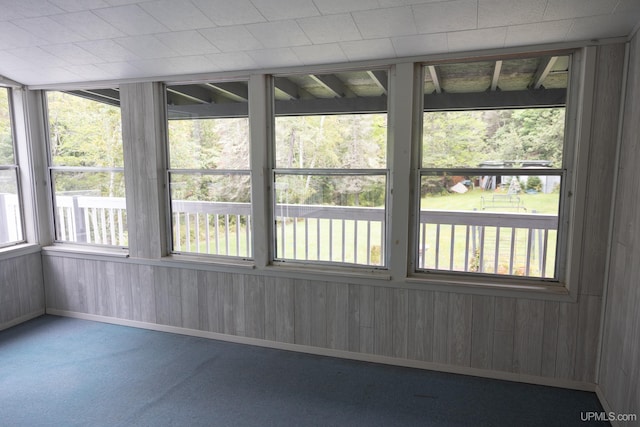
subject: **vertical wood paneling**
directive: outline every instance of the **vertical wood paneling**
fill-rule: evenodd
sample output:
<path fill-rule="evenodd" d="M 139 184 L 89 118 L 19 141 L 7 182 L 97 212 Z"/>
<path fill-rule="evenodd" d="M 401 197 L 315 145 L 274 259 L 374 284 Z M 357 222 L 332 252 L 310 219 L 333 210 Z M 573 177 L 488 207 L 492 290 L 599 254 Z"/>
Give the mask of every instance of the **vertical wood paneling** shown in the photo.
<path fill-rule="evenodd" d="M 557 341 L 556 366 L 556 377 L 563 378 L 573 378 L 575 364 L 576 348 L 576 333 L 578 326 L 578 316 L 579 308 L 577 304 L 571 303 L 560 303 L 559 308 L 558 334 Z"/>
<path fill-rule="evenodd" d="M 356 352 L 360 351 L 360 285 L 349 285 L 348 290 L 348 350 L 351 351 Z"/>
<path fill-rule="evenodd" d="M 440 363 L 448 363 L 449 336 L 449 293 L 445 292 L 435 292 L 434 308 L 433 339 L 433 361 Z"/>
<path fill-rule="evenodd" d="M 484 369 L 491 369 L 492 363 L 494 340 L 493 341 L 495 312 L 495 298 L 486 296 L 472 296 L 472 326 L 471 349 L 471 366 Z"/>
<path fill-rule="evenodd" d="M 392 294 L 393 298 L 393 354 L 394 357 L 405 358 L 407 357 L 408 323 L 408 290 L 402 289 L 394 289 Z"/>
<path fill-rule="evenodd" d="M 375 354 L 386 356 L 393 356 L 393 292 L 390 288 L 376 287 L 374 291 L 374 350 Z"/>
<path fill-rule="evenodd" d="M 296 341 L 295 330 L 295 318 L 297 310 L 295 300 L 295 289 L 294 285 L 290 279 L 276 279 L 276 340 L 281 342 L 292 343 Z"/>
<path fill-rule="evenodd" d="M 595 369 L 597 353 L 593 351 L 599 345 L 600 319 L 600 314 L 602 303 L 602 298 L 598 296 L 581 296 L 579 302 L 579 307 L 578 322 L 580 326 L 577 332 L 577 341 L 574 379 L 589 382 L 595 382 Z"/>
<path fill-rule="evenodd" d="M 98 314 L 100 315 L 113 317 L 116 313 L 115 308 L 115 270 L 117 265 L 111 262 L 101 262 L 98 267 L 97 276 L 97 296 Z"/>
<path fill-rule="evenodd" d="M 514 368 L 515 372 L 533 375 L 540 375 L 542 367 L 542 350 L 544 319 L 544 301 L 532 300 L 523 300 L 517 300 L 516 307 L 516 316 L 514 346 Z"/>
<path fill-rule="evenodd" d="M 449 364 L 464 366 L 470 366 L 471 358 L 472 315 L 472 296 L 470 295 L 451 293 L 449 296 L 449 305 L 448 320 L 450 333 L 447 359 Z"/>
<path fill-rule="evenodd" d="M 218 276 L 216 272 L 198 271 L 197 275 L 198 285 L 198 308 L 200 329 L 212 332 L 220 332 L 219 313 L 219 304 L 218 297 L 219 293 L 218 286 Z"/>
<path fill-rule="evenodd" d="M 541 375 L 547 377 L 554 377 L 556 372 L 556 360 L 558 333 L 559 313 L 559 303 L 550 301 L 546 301 L 544 311 L 543 343 L 542 346 L 542 358 Z"/>
<path fill-rule="evenodd" d="M 617 44 L 598 47 L 595 89 L 597 96 L 594 96 L 593 115 L 599 119 L 591 121 L 591 137 L 592 144 L 590 148 L 587 179 L 588 191 L 586 195 L 584 229 L 589 231 L 583 233 L 582 254 L 582 267 L 580 279 L 580 293 L 601 296 L 605 277 L 605 262 L 607 255 L 607 246 L 612 196 L 612 188 L 616 150 L 611 148 L 616 146 L 618 134 L 620 99 L 622 83 L 622 66 L 624 59 L 624 44 Z"/>
<path fill-rule="evenodd" d="M 332 349 L 349 350 L 349 338 L 348 334 L 349 330 L 349 285 L 333 283 L 327 283 L 327 347 Z"/>
<path fill-rule="evenodd" d="M 156 312 L 155 279 L 156 275 L 154 267 L 149 266 L 139 265 L 132 271 L 133 277 L 137 278 L 136 282 L 132 287 L 132 296 L 133 316 L 134 320 L 145 322 L 154 323 L 157 321 L 156 316 Z M 137 275 L 135 274 L 137 269 Z"/>
<path fill-rule="evenodd" d="M 310 285 L 308 281 L 297 281 L 294 288 L 294 304 L 295 310 L 294 314 L 295 344 L 311 345 L 311 310 L 310 306 L 311 302 Z"/>
<path fill-rule="evenodd" d="M 245 291 L 246 275 L 234 274 L 232 276 L 232 291 L 233 319 L 235 334 L 240 336 L 244 336 L 246 332 L 245 317 Z"/>
<path fill-rule="evenodd" d="M 43 270 L 41 254 L 37 253 L 25 257 L 25 264 L 19 272 L 21 278 L 26 278 L 26 283 L 19 288 L 27 291 L 20 294 L 21 301 L 27 302 L 23 308 L 21 315 L 29 314 L 44 309 L 45 306 L 44 297 Z M 26 275 L 21 273 L 26 271 Z"/>
<path fill-rule="evenodd" d="M 275 278 L 269 277 L 262 277 L 264 285 L 264 339 L 272 341 L 277 341 L 276 329 L 277 317 L 276 305 L 277 303 L 277 294 Z"/>
<path fill-rule="evenodd" d="M 314 281 L 309 282 L 310 302 L 309 306 L 310 310 L 310 342 L 312 346 L 323 347 L 327 347 L 327 286 L 326 282 Z"/>
<path fill-rule="evenodd" d="M 138 267 L 124 263 L 117 266 L 115 270 L 115 289 L 116 311 L 116 316 L 125 319 L 133 320 L 132 285 L 132 279 L 134 272 L 137 273 L 137 268 L 134 271 L 133 267 Z"/>
<path fill-rule="evenodd" d="M 265 339 L 265 288 L 263 278 L 256 276 L 246 276 L 246 279 L 244 304 L 246 336 L 256 338 Z"/>
<path fill-rule="evenodd" d="M 433 349 L 434 297 L 434 293 L 430 291 L 408 290 L 408 327 L 407 358 L 428 361 L 432 360 Z"/>
<path fill-rule="evenodd" d="M 180 287 L 181 315 L 181 325 L 186 328 L 193 329 L 197 329 L 200 322 L 198 298 L 198 275 L 196 270 L 181 269 L 179 277 L 179 283 L 175 283 L 174 286 Z"/>
<path fill-rule="evenodd" d="M 219 319 L 221 332 L 228 334 L 236 334 L 235 311 L 235 307 L 233 303 L 234 299 L 233 285 L 232 275 L 228 273 L 218 273 L 218 290 L 219 294 L 218 299 L 219 306 L 218 310 L 220 315 Z"/>
<path fill-rule="evenodd" d="M 39 253 L 18 256 L 11 258 L 0 260 L 0 329 L 5 324 L 13 322 L 20 317 L 33 314 L 44 309 L 44 301 L 43 264 Z M 51 260 L 47 260 L 47 271 L 53 270 Z M 53 302 L 56 298 L 50 298 Z"/>
<path fill-rule="evenodd" d="M 0 291 L 0 306 L 2 309 L 2 313 L 0 313 L 0 323 L 5 323 L 12 319 L 19 317 L 19 306 L 18 301 L 19 295 L 16 287 L 17 269 L 16 258 L 10 258 L 12 259 L 2 260 L 0 263 L 2 270 L 0 270 Z"/>
<path fill-rule="evenodd" d="M 492 364 L 492 368 L 496 370 L 509 372 L 513 371 L 514 364 L 513 364 L 515 320 L 516 302 L 515 298 L 496 297 L 495 301 L 493 349 Z"/>
<path fill-rule="evenodd" d="M 359 288 L 359 310 L 360 315 L 359 346 L 359 351 L 365 353 L 375 353 L 375 287 L 362 285 Z"/>
<path fill-rule="evenodd" d="M 63 266 L 63 273 L 66 280 L 66 286 L 61 290 L 60 301 L 64 310 L 78 311 L 82 313 L 83 309 L 81 302 L 83 291 L 80 290 L 77 263 L 75 258 L 65 258 L 62 260 Z"/>

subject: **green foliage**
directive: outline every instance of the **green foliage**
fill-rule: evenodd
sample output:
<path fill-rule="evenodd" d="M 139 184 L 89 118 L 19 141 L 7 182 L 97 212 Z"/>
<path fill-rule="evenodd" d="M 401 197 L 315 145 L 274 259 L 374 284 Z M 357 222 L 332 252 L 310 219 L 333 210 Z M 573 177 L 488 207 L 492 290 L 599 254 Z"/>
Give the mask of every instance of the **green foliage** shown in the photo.
<path fill-rule="evenodd" d="M 530 176 L 527 178 L 526 189 L 528 190 L 541 191 L 542 189 L 542 183 L 541 179 L 537 176 Z"/>

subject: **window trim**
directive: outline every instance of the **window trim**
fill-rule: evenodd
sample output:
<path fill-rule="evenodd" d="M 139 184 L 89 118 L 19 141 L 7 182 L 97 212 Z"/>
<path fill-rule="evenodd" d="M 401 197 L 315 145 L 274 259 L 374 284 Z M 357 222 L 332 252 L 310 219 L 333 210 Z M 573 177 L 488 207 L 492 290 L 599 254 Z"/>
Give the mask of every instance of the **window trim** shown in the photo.
<path fill-rule="evenodd" d="M 416 117 L 418 131 L 413 139 L 414 152 L 420 159 L 414 162 L 412 169 L 412 181 L 416 187 L 411 195 L 412 199 L 411 208 L 413 217 L 408 244 L 410 249 L 408 260 L 407 283 L 431 285 L 436 288 L 457 286 L 478 290 L 482 293 L 486 290 L 514 290 L 560 296 L 561 299 L 576 300 L 577 294 L 581 244 L 584 206 L 586 194 L 586 172 L 588 160 L 590 140 L 590 123 L 593 95 L 587 88 L 594 87 L 595 47 L 563 50 L 562 54 L 571 56 L 565 108 L 565 128 L 562 171 L 563 175 L 558 218 L 558 244 L 556 256 L 557 279 L 551 279 L 490 274 L 486 275 L 444 271 L 427 271 L 417 269 L 417 251 L 418 243 L 420 198 L 419 193 L 419 180 L 421 175 L 422 119 L 424 108 L 424 98 L 421 85 L 414 85 L 414 96 L 418 98 L 419 110 Z M 470 58 L 447 58 L 446 63 L 481 61 L 486 58 L 500 59 L 501 55 L 489 55 Z M 559 51 L 523 51 L 517 54 L 520 57 L 533 57 L 551 53 L 558 54 Z M 421 63 L 420 81 L 424 80 L 425 65 L 439 61 L 425 61 Z M 502 58 L 514 57 L 505 53 Z"/>
<path fill-rule="evenodd" d="M 8 111 L 9 115 L 9 126 L 11 131 L 11 135 L 13 155 L 13 164 L 6 164 L 0 165 L 0 170 L 14 170 L 16 182 L 16 192 L 20 221 L 20 227 L 19 231 L 21 236 L 20 240 L 4 242 L 0 242 L 0 249 L 4 249 L 9 248 L 27 243 L 27 233 L 25 221 L 25 208 L 23 198 L 23 190 L 21 180 L 20 160 L 17 144 L 17 132 L 15 116 L 15 108 L 13 99 L 14 95 L 14 91 L 12 87 L 8 86 L 0 85 L 0 90 L 6 90 Z"/>
<path fill-rule="evenodd" d="M 52 227 L 52 241 L 54 245 L 63 248 L 71 248 L 76 247 L 80 251 L 95 251 L 107 253 L 113 252 L 118 254 L 128 251 L 128 246 L 103 244 L 86 242 L 63 240 L 58 239 L 59 227 L 59 222 L 57 212 L 54 172 L 77 172 L 104 173 L 117 172 L 123 174 L 123 182 L 125 172 L 124 163 L 122 167 L 102 167 L 80 166 L 66 166 L 54 165 L 51 150 L 51 144 L 49 114 L 49 105 L 47 93 L 52 92 L 56 92 L 65 93 L 64 89 L 49 89 L 42 91 L 43 124 L 44 128 L 46 159 L 46 172 L 48 184 L 48 195 L 50 206 L 50 215 Z M 123 138 L 122 142 L 124 155 L 125 143 Z M 125 204 L 126 202 L 126 188 L 125 186 Z M 121 107 L 118 107 L 121 113 Z"/>

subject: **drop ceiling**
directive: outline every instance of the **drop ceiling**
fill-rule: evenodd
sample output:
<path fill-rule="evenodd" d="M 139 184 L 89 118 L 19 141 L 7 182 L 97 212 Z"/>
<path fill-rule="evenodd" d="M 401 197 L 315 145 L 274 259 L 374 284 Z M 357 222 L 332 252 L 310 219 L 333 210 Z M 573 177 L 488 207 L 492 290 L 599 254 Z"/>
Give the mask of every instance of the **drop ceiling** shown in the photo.
<path fill-rule="evenodd" d="M 0 76 L 27 85 L 46 85 L 176 76 L 190 74 L 281 68 L 320 64 L 341 63 L 562 42 L 584 41 L 628 36 L 637 30 L 640 19 L 640 0 L 456 0 L 440 1 L 416 0 L 102 0 L 0 0 Z"/>

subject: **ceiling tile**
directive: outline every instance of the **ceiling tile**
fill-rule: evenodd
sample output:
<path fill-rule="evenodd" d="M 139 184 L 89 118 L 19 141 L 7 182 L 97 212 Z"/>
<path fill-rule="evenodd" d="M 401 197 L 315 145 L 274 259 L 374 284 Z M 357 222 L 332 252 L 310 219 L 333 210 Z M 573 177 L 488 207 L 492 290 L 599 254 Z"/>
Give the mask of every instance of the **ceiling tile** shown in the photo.
<path fill-rule="evenodd" d="M 129 62 L 121 62 L 116 62 L 106 63 L 100 65 L 100 68 L 104 70 L 113 76 L 118 79 L 126 79 L 131 78 L 138 77 L 142 75 L 139 69 L 135 67 Z"/>
<path fill-rule="evenodd" d="M 65 12 L 48 1 L 38 0 L 0 0 L 0 9 L 2 17 L 0 20 L 11 19 L 37 17 L 46 16 Z"/>
<path fill-rule="evenodd" d="M 500 48 L 504 47 L 507 31 L 507 27 L 497 27 L 493 28 L 453 32 L 447 33 L 448 46 L 449 52 L 460 52 L 474 50 Z"/>
<path fill-rule="evenodd" d="M 196 31 L 183 31 L 181 32 L 177 32 L 157 34 L 154 36 L 168 47 L 181 54 L 182 55 L 195 55 L 221 52 L 217 48 L 210 43 L 203 35 Z"/>
<path fill-rule="evenodd" d="M 352 0 L 348 1 L 342 0 L 314 0 L 314 3 L 323 15 L 345 13 L 375 9 L 380 7 L 377 0 Z"/>
<path fill-rule="evenodd" d="M 117 78 L 122 76 L 111 73 L 102 66 L 88 65 L 73 65 L 64 68 L 68 70 L 72 73 L 80 77 L 80 80 L 89 81 L 103 80 L 107 80 Z"/>
<path fill-rule="evenodd" d="M 436 34 L 425 34 L 408 36 L 393 38 L 392 41 L 396 55 L 400 57 L 415 56 L 438 53 L 448 52 L 447 36 L 446 33 L 440 33 Z"/>
<path fill-rule="evenodd" d="M 48 67 L 63 67 L 71 64 L 55 56 L 38 47 L 29 47 L 27 48 L 22 48 L 10 50 L 8 52 L 23 60 L 28 62 L 35 66 L 35 68 Z"/>
<path fill-rule="evenodd" d="M 74 29 L 74 31 L 89 40 L 107 39 L 125 36 L 126 34 L 120 31 L 90 11 L 78 12 L 52 16 L 51 18 L 63 26 Z"/>
<path fill-rule="evenodd" d="M 578 18 L 574 20 L 574 24 L 569 31 L 567 35 L 567 40 L 584 40 L 610 38 L 608 37 L 626 36 L 631 31 L 638 22 L 637 18 L 632 15 L 624 13 L 608 15 L 601 16 Z"/>
<path fill-rule="evenodd" d="M 162 42 L 152 35 L 139 35 L 141 36 L 136 36 L 114 39 L 114 41 L 123 47 L 132 52 L 139 58 L 144 59 L 167 58 L 167 57 L 178 56 L 179 54 L 166 46 Z"/>
<path fill-rule="evenodd" d="M 99 57 L 100 53 L 98 51 L 94 54 L 73 44 L 60 44 L 58 45 L 43 46 L 47 51 L 70 64 L 77 65 L 98 64 L 104 61 Z"/>
<path fill-rule="evenodd" d="M 541 20 L 545 11 L 547 0 L 479 0 L 478 5 L 478 28 L 495 27 L 521 24 L 525 24 Z"/>
<path fill-rule="evenodd" d="M 379 6 L 383 8 L 388 7 L 408 6 L 426 3 L 431 3 L 445 1 L 449 0 L 378 0 Z"/>
<path fill-rule="evenodd" d="M 366 60 L 380 58 L 392 58 L 396 56 L 396 54 L 390 39 L 388 38 L 384 38 L 380 39 L 364 40 L 358 41 L 342 42 L 339 44 L 349 60 L 352 61 Z"/>
<path fill-rule="evenodd" d="M 350 14 L 342 14 L 340 15 L 335 15 L 306 18 L 297 20 L 298 24 L 309 38 L 314 44 L 319 44 L 344 41 L 358 40 L 362 38 L 358 29 Z"/>
<path fill-rule="evenodd" d="M 105 0 L 112 6 L 120 6 L 133 4 L 142 3 L 147 0 Z"/>
<path fill-rule="evenodd" d="M 447 2 L 418 5 L 413 7 L 416 25 L 418 32 L 424 34 L 473 29 L 477 28 L 477 0 L 456 0 Z"/>
<path fill-rule="evenodd" d="M 314 16 L 318 16 L 320 13 L 314 4 L 312 0 L 299 0 L 295 1 L 287 0 L 252 0 L 252 3 L 266 19 L 270 21 L 279 20 L 301 18 Z"/>
<path fill-rule="evenodd" d="M 132 65 L 136 67 L 143 74 L 141 75 L 158 77 L 163 76 L 169 76 L 177 74 L 173 63 L 170 59 L 160 58 L 155 58 L 151 59 L 146 59 L 132 62 Z"/>
<path fill-rule="evenodd" d="M 264 46 L 243 26 L 230 26 L 200 30 L 198 31 L 222 52 L 231 52 L 260 49 Z"/>
<path fill-rule="evenodd" d="M 231 52 L 225 53 L 206 55 L 216 66 L 223 70 L 230 70 L 232 71 L 237 70 L 258 69 L 258 64 L 245 52 Z"/>
<path fill-rule="evenodd" d="M 598 15 L 607 14 L 611 13 L 617 4 L 619 0 L 549 0 L 544 15 L 544 20 L 557 20 Z"/>
<path fill-rule="evenodd" d="M 21 70 L 17 70 L 13 76 L 8 76 L 15 80 L 27 85 L 42 84 L 70 83 L 74 82 L 81 81 L 81 77 L 74 74 L 65 68 L 59 67 L 40 67 L 36 68 L 29 68 Z"/>
<path fill-rule="evenodd" d="M 34 46 L 45 43 L 43 40 L 30 33 L 10 22 L 0 22 L 0 49 L 9 49 L 13 48 Z"/>
<path fill-rule="evenodd" d="M 303 64 L 307 65 L 318 64 L 326 64 L 349 61 L 348 59 L 338 44 L 330 43 L 326 44 L 317 45 L 292 47 L 293 51 Z"/>
<path fill-rule="evenodd" d="M 0 51 L 0 63 L 3 67 L 3 71 L 0 74 L 6 74 L 8 77 L 9 70 L 22 69 L 26 69 L 31 65 L 30 62 L 24 60 L 6 51 Z"/>
<path fill-rule="evenodd" d="M 312 44 L 311 42 L 295 21 L 290 20 L 284 21 L 272 22 L 246 25 L 248 31 L 267 48 L 279 48 Z"/>
<path fill-rule="evenodd" d="M 290 48 L 277 48 L 275 49 L 266 49 L 247 52 L 260 68 L 275 68 L 297 66 L 303 65 L 300 60 Z"/>
<path fill-rule="evenodd" d="M 511 26 L 507 27 L 507 33 L 505 43 L 506 47 L 539 44 L 564 41 L 569 30 L 573 23 L 573 20 L 561 20 L 557 21 L 553 21 Z"/>
<path fill-rule="evenodd" d="M 148 13 L 171 30 L 177 31 L 213 27 L 216 25 L 188 0 L 160 0 L 139 5 Z"/>
<path fill-rule="evenodd" d="M 187 56 L 176 58 L 170 58 L 172 75 L 176 75 L 195 74 L 216 72 L 221 70 L 218 65 L 213 62 L 209 57 L 202 55 L 195 55 L 193 56 Z"/>
<path fill-rule="evenodd" d="M 38 17 L 19 20 L 15 20 L 14 23 L 34 35 L 46 41 L 51 44 L 66 43 L 75 42 L 84 40 L 84 37 L 48 17 Z"/>
<path fill-rule="evenodd" d="M 416 33 L 416 28 L 411 7 L 400 7 L 398 8 L 380 9 L 368 11 L 356 12 L 352 14 L 356 24 L 363 38 L 370 38 L 391 37 L 409 35 Z"/>
<path fill-rule="evenodd" d="M 613 12 L 616 13 L 623 13 L 628 12 L 635 13 L 635 17 L 640 15 L 640 1 L 636 0 L 620 0 Z"/>
<path fill-rule="evenodd" d="M 109 7 L 109 3 L 103 0 L 49 0 L 49 2 L 62 9 L 68 12 L 75 12 L 94 9 L 101 8 Z"/>
<path fill-rule="evenodd" d="M 195 5 L 217 25 L 223 26 L 230 25 L 234 25 L 264 22 L 265 19 L 249 0 L 236 0 L 232 1 L 226 0 L 191 0 Z"/>
<path fill-rule="evenodd" d="M 103 19 L 121 31 L 128 35 L 141 35 L 164 32 L 169 30 L 137 5 L 130 5 L 96 10 L 94 12 Z"/>
<path fill-rule="evenodd" d="M 94 41 L 89 41 L 76 43 L 76 45 L 94 54 L 99 55 L 102 60 L 106 62 L 122 62 L 137 59 L 137 56 L 132 52 L 123 47 L 112 40 L 98 40 Z"/>

